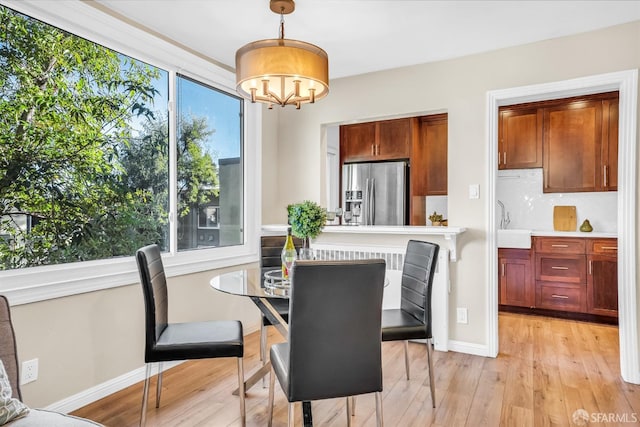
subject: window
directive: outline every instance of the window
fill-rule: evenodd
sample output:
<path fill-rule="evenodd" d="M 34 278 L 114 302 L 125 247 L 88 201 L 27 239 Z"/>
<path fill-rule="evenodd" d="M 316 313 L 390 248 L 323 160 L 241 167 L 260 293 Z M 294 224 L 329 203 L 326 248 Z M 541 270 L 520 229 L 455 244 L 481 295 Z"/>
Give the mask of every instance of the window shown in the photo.
<path fill-rule="evenodd" d="M 113 50 L 4 7 L 0 5 L 0 270 L 131 256 L 138 247 L 157 242 L 164 251 L 242 245 L 244 216 L 243 102 L 235 96 Z M 177 115 L 169 114 L 169 90 L 175 80 Z M 175 137 L 171 134 L 172 120 L 177 120 Z M 170 226 L 172 217 L 176 219 L 176 227 Z"/>
<path fill-rule="evenodd" d="M 242 101 L 238 98 L 179 75 L 177 79 L 177 182 L 178 214 L 177 229 L 179 250 L 209 247 L 237 245 L 243 241 L 242 142 Z"/>

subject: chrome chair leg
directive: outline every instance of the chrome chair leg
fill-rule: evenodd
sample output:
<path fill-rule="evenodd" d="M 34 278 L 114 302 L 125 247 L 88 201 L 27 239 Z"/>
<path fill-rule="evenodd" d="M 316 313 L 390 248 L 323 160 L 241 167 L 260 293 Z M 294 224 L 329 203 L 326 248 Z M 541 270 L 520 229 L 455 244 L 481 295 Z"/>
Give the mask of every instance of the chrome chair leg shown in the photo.
<path fill-rule="evenodd" d="M 351 415 L 354 416 L 355 416 L 356 408 L 356 396 L 352 396 L 350 397 L 351 401 Z"/>
<path fill-rule="evenodd" d="M 347 427 L 351 427 L 352 407 L 351 409 L 352 399 L 351 397 L 347 397 L 346 400 L 346 405 L 347 423 Z"/>
<path fill-rule="evenodd" d="M 409 359 L 408 344 L 408 340 L 404 340 L 404 353 L 405 361 L 406 377 L 408 381 L 410 378 L 410 368 Z"/>
<path fill-rule="evenodd" d="M 245 399 L 245 388 L 244 379 L 243 358 L 239 356 L 238 361 L 238 392 L 240 400 L 241 425 L 244 427 L 246 424 Z"/>
<path fill-rule="evenodd" d="M 295 421 L 295 402 L 291 402 L 289 403 L 288 420 L 288 427 L 294 427 Z"/>
<path fill-rule="evenodd" d="M 162 386 L 162 374 L 163 376 L 162 362 L 158 362 L 158 376 L 156 394 L 156 408 L 159 408 L 161 394 Z"/>
<path fill-rule="evenodd" d="M 267 336 L 267 327 L 263 324 L 263 320 L 261 318 L 260 335 L 260 357 L 263 367 L 267 363 L 266 358 Z M 266 380 L 263 376 L 262 380 L 264 389 L 266 386 Z"/>
<path fill-rule="evenodd" d="M 273 368 L 270 371 L 269 380 L 269 384 L 268 407 L 268 427 L 272 427 L 273 416 L 274 394 L 275 378 L 275 374 Z"/>
<path fill-rule="evenodd" d="M 143 391 L 142 405 L 140 421 L 140 427 L 144 427 L 146 424 L 146 413 L 147 409 L 148 391 L 150 379 L 151 372 L 151 368 L 152 364 L 147 362 L 145 373 L 145 379 Z"/>
<path fill-rule="evenodd" d="M 427 345 L 427 353 L 429 374 L 430 388 L 431 391 L 432 405 L 434 409 L 436 407 L 435 398 L 435 386 L 433 372 L 433 366 L 432 343 L 432 339 L 427 339 L 426 343 Z"/>
<path fill-rule="evenodd" d="M 382 393 L 380 392 L 376 392 L 375 394 L 376 408 L 376 423 L 377 427 L 383 427 L 383 414 L 382 397 Z"/>

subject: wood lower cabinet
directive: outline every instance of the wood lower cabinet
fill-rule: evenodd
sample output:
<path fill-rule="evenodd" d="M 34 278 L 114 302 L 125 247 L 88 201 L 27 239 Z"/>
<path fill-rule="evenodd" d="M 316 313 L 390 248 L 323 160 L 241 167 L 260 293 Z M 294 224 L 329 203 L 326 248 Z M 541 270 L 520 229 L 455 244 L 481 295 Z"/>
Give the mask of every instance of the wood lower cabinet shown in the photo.
<path fill-rule="evenodd" d="M 599 315 L 616 317 L 618 316 L 617 245 L 615 239 L 590 239 L 588 248 L 587 263 L 587 304 L 589 313 Z"/>
<path fill-rule="evenodd" d="M 531 251 L 527 249 L 499 249 L 498 253 L 499 263 L 499 304 L 522 307 L 534 307 L 535 299 L 531 258 Z"/>
<path fill-rule="evenodd" d="M 565 313 L 576 313 L 581 316 L 588 315 L 603 316 L 618 318 L 617 268 L 617 240 L 613 238 L 577 238 L 533 237 L 532 249 L 498 249 L 499 271 L 499 304 L 505 306 L 522 307 L 549 310 Z"/>

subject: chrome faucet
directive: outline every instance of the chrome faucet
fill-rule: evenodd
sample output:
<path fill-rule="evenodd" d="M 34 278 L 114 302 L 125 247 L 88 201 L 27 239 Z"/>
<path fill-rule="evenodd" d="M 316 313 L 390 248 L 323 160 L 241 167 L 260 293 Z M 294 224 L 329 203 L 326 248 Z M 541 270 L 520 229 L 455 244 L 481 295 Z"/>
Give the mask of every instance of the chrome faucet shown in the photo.
<path fill-rule="evenodd" d="M 501 229 L 505 229 L 509 226 L 510 220 L 509 214 L 507 211 L 505 214 L 505 207 L 503 203 L 499 200 L 497 200 L 497 202 L 501 209 L 501 216 L 499 228 Z"/>

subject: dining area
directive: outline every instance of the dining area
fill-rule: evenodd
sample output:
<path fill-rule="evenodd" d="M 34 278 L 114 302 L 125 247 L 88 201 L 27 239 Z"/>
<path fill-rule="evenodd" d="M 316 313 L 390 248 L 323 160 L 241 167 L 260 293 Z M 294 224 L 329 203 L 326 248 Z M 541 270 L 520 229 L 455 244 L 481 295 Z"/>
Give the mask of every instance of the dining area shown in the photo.
<path fill-rule="evenodd" d="M 228 320 L 203 322 L 171 323 L 167 321 L 168 303 L 166 280 L 158 247 L 152 245 L 139 249 L 137 256 L 147 315 L 145 360 L 147 364 L 139 425 L 146 425 L 152 366 L 158 364 L 155 406 L 160 409 L 160 398 L 163 387 L 162 362 L 180 359 L 211 359 L 236 357 L 238 382 L 232 393 L 239 401 L 240 425 L 247 425 L 246 401 L 269 380 L 266 425 L 273 425 L 275 396 L 279 387 L 288 402 L 287 425 L 314 426 L 314 412 L 319 416 L 315 401 L 341 398 L 344 402 L 343 421 L 350 427 L 361 413 L 368 416 L 366 398 L 354 398 L 360 395 L 371 394 L 375 403 L 375 425 L 384 426 L 382 341 L 403 341 L 406 381 L 410 381 L 409 339 L 426 339 L 427 345 L 419 344 L 428 367 L 432 408 L 436 406 L 431 337 L 431 293 L 439 245 L 415 240 L 408 241 L 403 267 L 401 304 L 399 308 L 382 310 L 383 291 L 388 283 L 385 259 L 369 258 L 354 260 L 296 260 L 288 271 L 275 262 L 270 247 L 281 247 L 286 236 L 261 238 L 261 266 L 251 266 L 213 275 L 210 280 L 211 288 L 216 291 L 251 300 L 259 310 L 263 318 L 260 336 L 260 365 L 251 371 L 244 369 L 244 341 L 241 322 Z M 272 326 L 276 340 L 266 352 L 267 326 Z M 296 402 L 302 403 L 302 421 L 296 425 Z"/>

